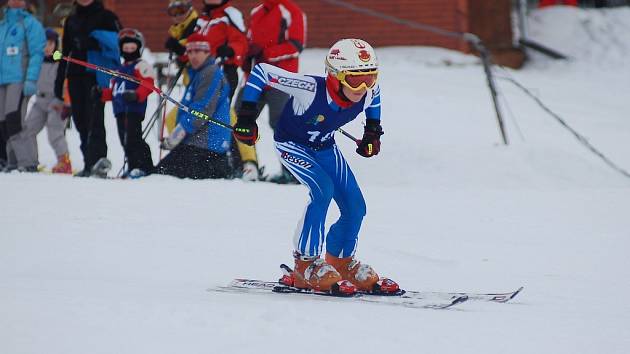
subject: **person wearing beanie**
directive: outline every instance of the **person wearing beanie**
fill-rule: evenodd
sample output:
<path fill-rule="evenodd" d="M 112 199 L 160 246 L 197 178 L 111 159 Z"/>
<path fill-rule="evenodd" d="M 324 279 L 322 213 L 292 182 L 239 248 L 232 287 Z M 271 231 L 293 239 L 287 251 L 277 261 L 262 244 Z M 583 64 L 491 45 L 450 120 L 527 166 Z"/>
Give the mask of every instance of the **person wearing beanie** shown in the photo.
<path fill-rule="evenodd" d="M 156 167 L 156 173 L 174 176 L 181 178 L 201 179 L 214 178 L 230 178 L 232 174 L 227 154 L 232 138 L 229 130 L 198 118 L 190 113 L 180 110 L 178 117 L 178 123 L 170 136 L 166 137 L 162 143 L 163 148 L 171 151 Z M 215 59 L 211 54 L 211 47 L 206 37 L 197 32 L 187 37 L 186 52 L 190 65 L 189 71 L 190 77 L 190 82 L 187 86 L 182 103 L 192 109 L 206 114 L 226 124 L 230 123 L 229 105 L 229 86 L 220 67 L 215 64 Z"/>
<path fill-rule="evenodd" d="M 238 85 L 239 79 L 237 69 L 243 65 L 248 49 L 248 42 L 242 13 L 236 8 L 232 6 L 230 0 L 203 0 L 204 7 L 202 15 L 197 20 L 196 31 L 205 36 L 209 41 L 212 55 L 217 58 L 230 86 L 230 93 L 229 97 L 231 102 Z M 253 147 L 234 141 L 231 150 L 232 165 L 235 169 L 235 177 L 240 177 L 246 181 L 255 181 L 259 179 L 259 171 L 256 151 Z M 232 108 L 231 113 L 231 124 L 236 123 L 236 114 Z"/>
<path fill-rule="evenodd" d="M 44 51 L 45 56 L 37 83 L 37 91 L 34 103 L 28 113 L 23 136 L 27 162 L 27 166 L 39 166 L 38 156 L 37 136 L 46 126 L 48 140 L 57 157 L 57 163 L 52 169 L 53 173 L 72 174 L 72 167 L 69 155 L 68 146 L 65 135 L 66 122 L 61 113 L 64 104 L 54 94 L 55 81 L 58 74 L 58 62 L 52 59 L 53 54 L 59 47 L 59 35 L 53 28 L 47 28 L 45 32 L 47 41 Z"/>

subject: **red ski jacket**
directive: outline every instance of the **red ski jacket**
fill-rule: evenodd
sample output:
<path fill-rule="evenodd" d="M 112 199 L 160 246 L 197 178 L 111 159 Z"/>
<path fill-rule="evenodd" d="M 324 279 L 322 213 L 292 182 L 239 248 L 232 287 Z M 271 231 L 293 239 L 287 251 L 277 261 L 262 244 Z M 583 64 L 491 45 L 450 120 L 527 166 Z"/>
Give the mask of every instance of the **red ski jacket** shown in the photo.
<path fill-rule="evenodd" d="M 261 52 L 254 56 L 256 63 L 267 63 L 292 72 L 298 72 L 298 56 L 305 46 L 306 36 L 306 16 L 298 6 L 291 0 L 264 0 L 262 4 L 252 9 L 248 34 L 250 46 L 250 53 L 257 48 L 262 48 Z"/>
<path fill-rule="evenodd" d="M 209 41 L 212 55 L 216 57 L 217 48 L 225 44 L 229 45 L 234 50 L 235 55 L 223 64 L 240 66 L 242 65 L 248 50 L 248 42 L 245 33 L 245 27 L 242 12 L 226 3 L 225 5 L 212 10 L 209 14 L 203 14 L 197 19 L 195 31 L 200 33 L 206 37 Z"/>

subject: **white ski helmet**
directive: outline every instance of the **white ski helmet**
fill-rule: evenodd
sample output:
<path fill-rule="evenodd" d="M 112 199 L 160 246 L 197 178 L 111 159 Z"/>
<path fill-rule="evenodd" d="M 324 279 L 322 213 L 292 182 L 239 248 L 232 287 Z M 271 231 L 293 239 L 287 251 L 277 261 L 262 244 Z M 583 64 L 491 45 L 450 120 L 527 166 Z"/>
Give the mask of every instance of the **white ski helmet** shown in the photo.
<path fill-rule="evenodd" d="M 375 52 L 370 44 L 360 39 L 343 39 L 336 42 L 330 49 L 327 54 L 325 62 L 328 75 L 339 80 L 339 82 L 354 90 L 361 89 L 361 82 L 359 81 L 354 84 L 349 84 L 346 78 L 350 79 L 350 76 L 362 76 L 369 75 L 372 79 L 364 80 L 366 88 L 370 88 L 375 85 L 378 72 L 378 60 Z"/>

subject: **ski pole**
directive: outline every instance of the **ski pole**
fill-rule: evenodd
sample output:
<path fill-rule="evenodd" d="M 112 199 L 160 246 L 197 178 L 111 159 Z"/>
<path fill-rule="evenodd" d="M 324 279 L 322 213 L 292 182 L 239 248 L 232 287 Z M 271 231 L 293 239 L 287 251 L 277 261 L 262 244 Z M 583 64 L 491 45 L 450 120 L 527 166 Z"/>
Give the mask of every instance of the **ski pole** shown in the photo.
<path fill-rule="evenodd" d="M 72 63 L 105 73 L 109 75 L 127 80 L 135 83 L 141 86 L 151 90 L 157 94 L 162 98 L 165 99 L 174 104 L 180 109 L 200 119 L 205 120 L 222 127 L 230 130 L 234 130 L 232 126 L 215 119 L 204 113 L 193 109 L 174 99 L 147 81 L 138 79 L 132 76 L 110 69 L 99 66 L 77 59 L 65 56 L 64 56 L 57 50 L 53 55 L 53 59 L 57 61 L 62 59 L 68 62 Z"/>
<path fill-rule="evenodd" d="M 110 69 L 99 66 L 77 59 L 65 56 L 63 56 L 61 52 L 57 51 L 53 54 L 53 59 L 57 61 L 62 59 L 66 61 L 108 74 L 112 76 L 121 78 L 135 83 L 149 89 L 158 94 L 161 98 L 165 99 L 174 104 L 184 111 L 200 119 L 206 120 L 217 125 L 233 131 L 233 126 L 217 120 L 202 112 L 192 109 L 189 107 L 174 99 L 165 93 L 160 89 L 151 84 L 147 81 L 139 80 L 135 77 Z M 339 127 L 338 131 L 356 143 L 361 141 Z"/>
<path fill-rule="evenodd" d="M 361 140 L 356 138 L 352 135 L 347 132 L 341 128 L 336 129 L 345 136 L 352 140 L 356 143 L 359 144 Z"/>
<path fill-rule="evenodd" d="M 148 136 L 149 132 L 153 127 L 158 118 L 158 113 L 163 112 L 166 108 L 166 99 L 160 98 L 159 102 L 158 107 L 153 114 L 143 131 L 143 138 L 145 141 Z M 167 88 L 166 95 L 171 95 L 172 92 L 177 83 L 178 80 L 184 68 L 182 68 L 177 72 L 176 76 L 172 79 Z"/>
<path fill-rule="evenodd" d="M 147 138 L 150 130 L 152 129 L 160 115 L 165 105 L 166 101 L 165 99 L 160 98 L 156 109 L 152 114 L 151 118 L 149 119 L 142 132 L 143 136 L 143 140 Z M 166 90 L 166 95 L 170 95 L 172 91 L 171 81 L 170 80 Z"/>

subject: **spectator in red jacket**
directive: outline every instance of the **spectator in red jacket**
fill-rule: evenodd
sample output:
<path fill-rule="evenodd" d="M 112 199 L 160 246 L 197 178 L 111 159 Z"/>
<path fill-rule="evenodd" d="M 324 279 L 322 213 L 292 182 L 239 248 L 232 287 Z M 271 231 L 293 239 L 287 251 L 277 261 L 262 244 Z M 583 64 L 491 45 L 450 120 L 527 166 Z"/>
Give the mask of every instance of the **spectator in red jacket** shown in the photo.
<path fill-rule="evenodd" d="M 204 7 L 203 14 L 197 19 L 195 31 L 200 33 L 206 37 L 210 43 L 211 53 L 212 56 L 221 60 L 224 73 L 231 87 L 230 98 L 231 99 L 238 84 L 238 77 L 237 68 L 242 66 L 248 50 L 248 44 L 245 26 L 242 14 L 239 10 L 229 4 L 229 0 L 204 0 Z"/>
<path fill-rule="evenodd" d="M 242 66 L 247 55 L 248 49 L 248 43 L 245 25 L 242 14 L 239 10 L 231 6 L 229 0 L 203 0 L 204 6 L 202 15 L 197 19 L 195 31 L 205 37 L 210 44 L 211 55 L 219 60 L 227 81 L 230 87 L 229 98 L 231 104 L 239 79 L 237 69 Z M 231 148 L 231 163 L 234 168 L 234 176 L 249 181 L 259 180 L 259 172 L 255 147 L 246 145 L 233 140 Z M 236 123 L 236 114 L 231 112 L 231 124 Z"/>
<path fill-rule="evenodd" d="M 258 63 L 268 63 L 291 72 L 298 72 L 298 57 L 304 47 L 306 38 L 306 16 L 292 0 L 265 0 L 252 10 L 248 34 L 250 42 L 249 58 L 254 59 L 254 63 L 247 63 L 254 65 Z"/>
<path fill-rule="evenodd" d="M 298 6 L 291 0 L 263 0 L 261 4 L 255 7 L 251 13 L 248 33 L 249 45 L 248 55 L 243 66 L 244 70 L 247 74 L 256 63 L 267 63 L 292 72 L 298 73 L 298 58 L 305 45 L 306 35 L 306 16 Z M 258 103 L 259 112 L 265 105 L 269 105 L 269 123 L 274 130 L 289 96 L 276 89 L 267 88 Z M 282 174 L 269 178 L 269 181 L 279 183 L 299 183 L 283 166 Z"/>

